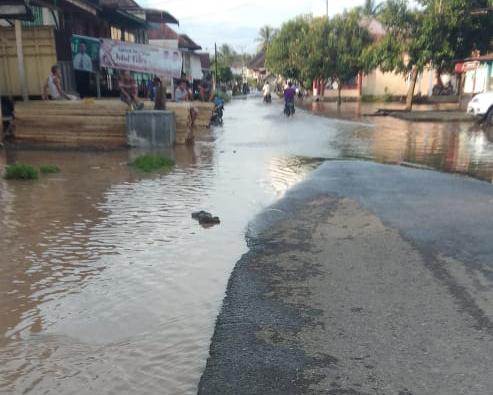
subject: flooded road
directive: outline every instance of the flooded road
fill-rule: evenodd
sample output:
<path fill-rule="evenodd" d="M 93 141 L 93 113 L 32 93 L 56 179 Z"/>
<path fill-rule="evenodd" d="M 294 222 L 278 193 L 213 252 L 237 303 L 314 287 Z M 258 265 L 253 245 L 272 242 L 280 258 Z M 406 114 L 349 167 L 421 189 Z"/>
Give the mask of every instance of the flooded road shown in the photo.
<path fill-rule="evenodd" d="M 343 157 L 366 159 L 382 163 L 410 165 L 419 165 L 447 172 L 463 174 L 489 182 L 493 182 L 493 128 L 484 128 L 475 123 L 467 122 L 462 123 L 452 122 L 441 123 L 435 122 L 408 122 L 389 117 L 368 117 L 363 114 L 370 114 L 380 108 L 403 108 L 403 106 L 395 103 L 378 103 L 374 104 L 354 103 L 345 103 L 339 111 L 334 103 L 311 103 L 305 107 L 316 114 L 328 117 L 334 117 L 373 124 L 371 128 L 363 127 L 352 133 L 343 133 L 335 139 L 334 145 L 340 148 Z M 456 104 L 443 104 L 432 106 L 416 106 L 417 110 L 429 109 L 434 110 L 456 110 Z"/>
<path fill-rule="evenodd" d="M 85 152 L 0 151 L 0 172 L 6 163 L 21 161 L 37 165 L 51 163 L 57 164 L 63 172 L 32 182 L 0 182 L 0 393 L 141 394 L 194 394 L 208 354 L 210 340 L 229 276 L 235 263 L 246 250 L 244 235 L 250 220 L 301 180 L 323 159 L 360 158 L 387 163 L 410 163 L 468 174 L 491 182 L 493 178 L 493 144 L 488 133 L 470 124 L 412 124 L 391 119 L 359 119 L 355 122 L 333 120 L 299 111 L 294 119 L 284 119 L 280 105 L 265 106 L 255 99 L 230 103 L 225 110 L 225 127 L 200 135 L 194 148 L 179 147 L 172 153 L 178 165 L 170 173 L 147 176 L 128 168 L 127 162 L 138 153 L 133 151 Z M 221 217 L 221 226 L 204 229 L 191 219 L 190 213 L 201 208 Z"/>

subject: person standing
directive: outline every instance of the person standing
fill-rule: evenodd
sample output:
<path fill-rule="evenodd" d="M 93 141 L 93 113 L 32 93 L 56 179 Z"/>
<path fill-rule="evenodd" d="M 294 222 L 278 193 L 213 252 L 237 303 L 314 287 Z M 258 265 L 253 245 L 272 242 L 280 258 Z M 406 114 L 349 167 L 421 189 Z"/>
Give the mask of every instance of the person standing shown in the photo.
<path fill-rule="evenodd" d="M 121 74 L 119 81 L 120 96 L 121 100 L 127 104 L 133 109 L 139 110 L 143 108 L 144 103 L 138 101 L 138 94 L 137 83 L 132 77 L 129 71 L 125 70 Z"/>
<path fill-rule="evenodd" d="M 154 79 L 154 95 L 155 97 L 154 102 L 155 104 L 154 109 L 157 110 L 166 110 L 166 89 L 162 82 L 160 78 L 156 76 Z"/>
<path fill-rule="evenodd" d="M 200 85 L 199 88 L 199 100 L 203 102 L 212 102 L 214 98 L 214 93 L 211 86 L 210 82 L 206 80 L 203 80 Z"/>
<path fill-rule="evenodd" d="M 191 126 L 187 140 L 188 142 L 192 142 L 194 138 L 192 129 L 193 129 L 194 124 L 199 112 L 197 108 L 191 104 L 191 93 L 188 89 L 186 80 L 181 79 L 179 84 L 175 91 L 174 100 L 179 103 L 184 103 L 190 114 Z"/>
<path fill-rule="evenodd" d="M 190 100 L 190 93 L 188 89 L 187 88 L 187 84 L 185 80 L 180 80 L 180 81 L 177 88 L 176 88 L 174 97 L 176 102 L 186 102 Z"/>
<path fill-rule="evenodd" d="M 263 93 L 264 102 L 269 103 L 271 102 L 271 89 L 270 84 L 266 81 L 262 89 Z"/>

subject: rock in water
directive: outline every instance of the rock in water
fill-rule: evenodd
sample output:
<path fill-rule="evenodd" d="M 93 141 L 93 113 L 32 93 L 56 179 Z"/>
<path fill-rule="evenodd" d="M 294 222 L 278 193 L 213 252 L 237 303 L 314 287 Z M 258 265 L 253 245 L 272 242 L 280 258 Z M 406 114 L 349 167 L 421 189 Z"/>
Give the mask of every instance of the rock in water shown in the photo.
<path fill-rule="evenodd" d="M 204 211 L 199 211 L 197 212 L 192 213 L 192 218 L 198 220 L 201 225 L 221 224 L 220 223 L 220 218 L 216 216 L 212 216 L 212 214 L 208 212 Z"/>

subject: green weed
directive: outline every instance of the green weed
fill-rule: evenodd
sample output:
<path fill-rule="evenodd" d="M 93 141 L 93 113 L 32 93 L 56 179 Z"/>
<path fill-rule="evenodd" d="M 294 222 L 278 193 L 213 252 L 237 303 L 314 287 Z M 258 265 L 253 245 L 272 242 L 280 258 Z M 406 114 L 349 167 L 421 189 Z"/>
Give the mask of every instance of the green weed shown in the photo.
<path fill-rule="evenodd" d="M 168 158 L 163 155 L 153 154 L 146 154 L 138 157 L 132 162 L 129 164 L 133 167 L 145 172 L 152 172 L 158 170 L 164 169 L 166 170 L 171 168 L 175 165 L 174 161 Z"/>
<path fill-rule="evenodd" d="M 361 102 L 366 103 L 374 103 L 378 101 L 378 97 L 370 95 L 366 95 L 361 97 Z"/>
<path fill-rule="evenodd" d="M 32 180 L 38 178 L 38 171 L 33 167 L 29 165 L 21 163 L 17 163 L 12 165 L 7 166 L 5 170 L 4 178 L 8 180 Z"/>
<path fill-rule="evenodd" d="M 60 168 L 56 165 L 41 165 L 39 169 L 42 175 L 43 174 L 53 174 L 58 173 L 61 171 Z"/>

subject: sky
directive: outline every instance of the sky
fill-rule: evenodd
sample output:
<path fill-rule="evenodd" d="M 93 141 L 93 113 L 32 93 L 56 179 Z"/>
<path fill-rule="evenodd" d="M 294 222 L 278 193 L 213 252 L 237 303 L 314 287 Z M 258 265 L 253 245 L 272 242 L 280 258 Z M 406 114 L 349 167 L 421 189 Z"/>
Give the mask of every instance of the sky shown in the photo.
<path fill-rule="evenodd" d="M 166 10 L 176 17 L 180 22 L 180 27 L 170 26 L 180 33 L 186 33 L 206 51 L 213 52 L 215 41 L 219 46 L 224 43 L 228 43 L 240 53 L 254 53 L 258 45 L 255 41 L 259 28 L 267 24 L 278 28 L 283 22 L 302 14 L 324 15 L 326 11 L 326 0 L 189 0 L 136 0 L 141 6 Z M 363 4 L 365 0 L 329 0 L 329 14 L 333 15 L 349 8 Z"/>

